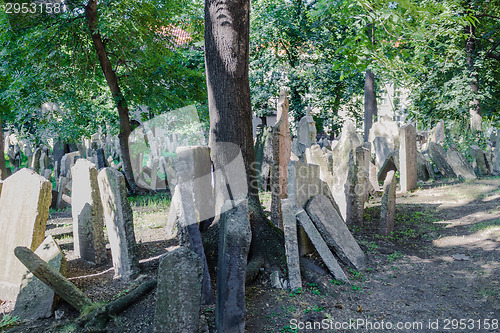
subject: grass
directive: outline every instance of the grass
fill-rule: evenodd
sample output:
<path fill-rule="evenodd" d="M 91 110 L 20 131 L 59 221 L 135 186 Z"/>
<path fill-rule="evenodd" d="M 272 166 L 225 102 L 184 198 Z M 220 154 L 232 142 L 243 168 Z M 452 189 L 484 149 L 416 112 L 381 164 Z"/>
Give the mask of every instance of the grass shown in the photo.
<path fill-rule="evenodd" d="M 500 226 L 500 220 L 495 220 L 491 221 L 485 221 L 474 224 L 469 227 L 469 231 L 472 232 L 476 232 L 487 229 Z"/>
<path fill-rule="evenodd" d="M 165 192 L 161 192 L 159 193 L 142 196 L 134 196 L 128 197 L 129 202 L 132 208 L 160 209 L 169 209 L 171 201 L 171 196 Z"/>
<path fill-rule="evenodd" d="M 0 321 L 0 330 L 2 331 L 8 328 L 15 326 L 19 323 L 19 318 L 16 316 L 13 317 L 9 314 L 5 314 Z"/>

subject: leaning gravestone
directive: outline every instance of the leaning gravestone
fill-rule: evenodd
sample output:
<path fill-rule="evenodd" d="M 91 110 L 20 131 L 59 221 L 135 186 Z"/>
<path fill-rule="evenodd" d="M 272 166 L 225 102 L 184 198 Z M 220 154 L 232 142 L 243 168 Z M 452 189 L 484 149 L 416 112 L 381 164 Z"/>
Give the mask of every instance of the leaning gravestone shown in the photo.
<path fill-rule="evenodd" d="M 399 131 L 398 124 L 394 121 L 388 116 L 382 116 L 373 124 L 370 130 L 369 137 L 369 142 L 374 143 L 375 137 L 385 137 L 386 139 L 387 145 L 390 150 L 398 149 L 399 145 Z"/>
<path fill-rule="evenodd" d="M 446 152 L 442 146 L 433 142 L 429 142 L 429 148 L 428 152 L 432 161 L 433 161 L 442 175 L 447 178 L 452 178 L 456 177 L 456 175 L 452 168 L 446 160 Z"/>
<path fill-rule="evenodd" d="M 99 173 L 97 177 L 107 232 L 111 249 L 112 259 L 115 272 L 115 278 L 120 278 L 127 280 L 133 277 L 139 270 L 138 266 L 139 264 L 133 222 L 133 213 L 127 198 L 127 191 L 124 177 L 122 173 L 112 168 L 103 168 Z"/>
<path fill-rule="evenodd" d="M 411 124 L 400 127 L 400 135 L 399 164 L 401 191 L 405 193 L 414 189 L 417 187 L 417 157 L 416 134 L 415 128 Z"/>
<path fill-rule="evenodd" d="M 98 172 L 95 165 L 86 159 L 78 159 L 75 165 L 71 168 L 72 180 L 72 195 L 71 202 L 73 221 L 74 254 L 82 259 L 96 264 L 100 264 L 104 262 L 106 254 L 105 249 L 103 217 L 103 211 L 97 178 Z"/>
<path fill-rule="evenodd" d="M 305 149 L 316 143 L 316 138 L 317 132 L 315 123 L 313 117 L 308 114 L 301 118 L 298 125 L 297 129 L 298 145 L 298 152 L 300 157 L 305 153 Z"/>
<path fill-rule="evenodd" d="M 446 160 L 452 168 L 454 172 L 457 176 L 461 176 L 466 179 L 475 179 L 477 178 L 472 167 L 463 155 L 459 152 L 451 149 L 447 151 Z"/>
<path fill-rule="evenodd" d="M 394 150 L 389 154 L 381 168 L 379 170 L 377 177 L 378 181 L 384 181 L 388 172 L 391 171 L 397 171 L 399 168 L 399 152 L 398 150 Z"/>
<path fill-rule="evenodd" d="M 389 171 L 386 178 L 384 182 L 383 190 L 383 194 L 381 204 L 381 213 L 379 225 L 379 231 L 381 235 L 387 236 L 393 231 L 394 227 L 395 212 L 396 196 L 396 186 L 395 171 Z"/>
<path fill-rule="evenodd" d="M 271 221 L 278 227 L 283 228 L 283 223 L 281 211 L 281 199 L 287 197 L 287 181 L 288 177 L 287 173 L 287 169 L 291 154 L 291 141 L 288 118 L 288 114 L 289 106 L 287 97 L 285 91 L 281 91 L 280 97 L 278 102 L 277 121 L 273 129 L 273 163 L 271 171 L 271 189 L 272 193 L 271 210 Z"/>
<path fill-rule="evenodd" d="M 433 142 L 437 144 L 441 145 L 444 143 L 445 135 L 444 126 L 444 122 L 442 119 L 431 131 L 429 138 L 430 142 Z"/>
<path fill-rule="evenodd" d="M 248 213 L 248 203 L 246 199 L 242 199 L 235 201 L 227 200 L 223 206 L 219 226 L 218 266 L 217 277 L 217 298 L 215 316 L 216 329 L 218 333 L 243 333 L 245 330 L 245 314 L 246 310 L 245 301 L 245 286 L 247 259 L 251 238 L 251 231 Z"/>
<path fill-rule="evenodd" d="M 429 169 L 428 164 L 431 164 L 430 163 L 421 152 L 417 152 L 417 178 L 418 180 L 427 181 L 431 176 L 429 173 Z"/>
<path fill-rule="evenodd" d="M 201 291 L 203 271 L 203 263 L 200 257 L 187 247 L 181 246 L 180 248 L 168 253 L 161 257 L 158 273 L 158 280 L 156 296 L 155 315 L 155 325 L 154 332 L 159 333 L 169 333 L 174 332 L 185 333 L 198 332 L 201 306 Z"/>
<path fill-rule="evenodd" d="M 305 159 L 308 164 L 314 164 L 319 166 L 319 178 L 323 181 L 328 184 L 332 184 L 333 179 L 332 174 L 331 165 L 334 163 L 329 163 L 329 157 L 322 150 L 319 145 L 313 145 L 310 147 L 305 149 Z"/>
<path fill-rule="evenodd" d="M 304 229 L 325 264 L 334 277 L 336 279 L 340 281 L 349 281 L 345 275 L 345 274 L 318 231 L 304 209 L 299 209 L 296 215 L 297 219 Z"/>
<path fill-rule="evenodd" d="M 19 294 L 16 300 L 13 316 L 17 316 L 26 320 L 35 320 L 41 318 L 47 318 L 51 316 L 53 312 L 54 298 L 55 294 L 53 290 L 28 271 L 24 275 Z M 55 240 L 49 234 L 35 252 L 41 259 L 48 263 L 49 266 L 63 275 L 65 275 L 66 264 L 66 260 Z"/>
<path fill-rule="evenodd" d="M 26 246 L 34 251 L 44 240 L 45 229 L 51 200 L 52 186 L 50 182 L 29 169 L 22 169 L 3 182 L 2 192 L 0 199 L 0 299 L 4 301 L 15 300 L 18 294 L 23 276 L 26 271 L 23 265 L 14 255 L 14 249 L 18 246 Z"/>
<path fill-rule="evenodd" d="M 64 155 L 61 160 L 60 171 L 60 176 L 71 178 L 71 168 L 74 166 L 76 158 L 80 157 L 80 153 L 78 152 L 72 152 Z"/>
<path fill-rule="evenodd" d="M 285 244 L 285 248 L 287 260 L 288 275 L 291 291 L 302 288 L 302 282 L 300 270 L 298 243 L 297 233 L 296 208 L 290 199 L 281 199 L 282 206 L 283 220 Z"/>
<path fill-rule="evenodd" d="M 328 246 L 334 250 L 343 263 L 350 266 L 355 269 L 360 270 L 364 269 L 366 264 L 366 259 L 363 252 L 348 229 L 345 223 L 333 206 L 328 198 L 322 195 L 318 195 L 311 199 L 306 206 L 306 211 Z"/>
<path fill-rule="evenodd" d="M 373 141 L 373 145 L 375 152 L 375 158 L 376 164 L 378 168 L 381 168 L 391 151 L 388 146 L 386 137 L 382 137 L 378 136 Z"/>

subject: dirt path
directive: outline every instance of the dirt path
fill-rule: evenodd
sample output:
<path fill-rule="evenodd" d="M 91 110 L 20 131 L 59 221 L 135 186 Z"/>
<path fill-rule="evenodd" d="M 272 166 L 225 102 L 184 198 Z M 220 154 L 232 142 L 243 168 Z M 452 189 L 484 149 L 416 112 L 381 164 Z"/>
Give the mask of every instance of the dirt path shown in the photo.
<path fill-rule="evenodd" d="M 395 231 L 393 237 L 378 237 L 376 232 L 381 200 L 374 199 L 366 209 L 364 226 L 351 229 L 369 258 L 369 268 L 364 272 L 348 271 L 351 285 L 344 285 L 334 280 L 318 266 L 309 267 L 302 273 L 305 279 L 303 291 L 295 294 L 270 287 L 269 272 L 263 272 L 256 284 L 247 287 L 247 311 L 246 332 L 500 332 L 500 206 L 500 178 L 488 178 L 478 181 L 463 183 L 444 182 L 431 183 L 405 196 L 398 195 Z M 99 267 L 86 264 L 73 257 L 71 239 L 71 212 L 52 214 L 47 232 L 58 234 L 58 240 L 69 261 L 71 280 L 95 301 L 108 300 L 128 286 L 113 280 L 113 271 L 110 264 Z M 167 211 L 163 208 L 151 206 L 134 208 L 134 220 L 144 274 L 156 277 L 158 256 L 176 244 L 175 240 L 163 240 Z M 151 332 L 153 328 L 155 293 L 152 292 L 140 302 L 124 312 L 109 324 L 107 332 Z M 15 327 L 11 332 L 72 332 L 72 322 L 78 314 L 62 301 L 56 308 L 65 312 L 61 320 L 51 318 Z M 214 312 L 212 307 L 203 310 L 205 332 L 214 332 L 213 322 Z M 9 310 L 8 303 L 0 306 L 0 314 Z M 398 323 L 404 327 L 397 330 Z M 319 275 L 311 274 L 314 269 Z"/>

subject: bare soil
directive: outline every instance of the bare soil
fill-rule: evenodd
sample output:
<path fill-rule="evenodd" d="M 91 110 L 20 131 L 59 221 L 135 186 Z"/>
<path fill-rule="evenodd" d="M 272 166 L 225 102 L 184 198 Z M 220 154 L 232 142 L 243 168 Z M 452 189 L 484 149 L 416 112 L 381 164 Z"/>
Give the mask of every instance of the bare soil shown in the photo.
<path fill-rule="evenodd" d="M 343 284 L 333 279 L 322 267 L 321 261 L 314 254 L 303 263 L 303 290 L 294 292 L 270 288 L 269 272 L 263 271 L 254 284 L 247 286 L 247 309 L 246 332 L 485 332 L 500 332 L 500 178 L 491 177 L 470 182 L 444 181 L 428 182 L 406 195 L 398 194 L 395 230 L 390 237 L 379 237 L 376 232 L 380 209 L 380 198 L 373 198 L 367 206 L 363 226 L 350 226 L 351 230 L 370 260 L 368 267 L 363 273 L 347 269 L 351 284 Z M 114 280 L 110 252 L 107 265 L 94 266 L 76 259 L 73 254 L 71 232 L 71 212 L 65 211 L 51 214 L 46 233 L 55 234 L 69 262 L 69 278 L 96 302 L 107 301 L 129 288 L 129 284 Z M 164 240 L 167 209 L 147 207 L 134 207 L 135 230 L 140 252 L 142 274 L 153 278 L 157 275 L 158 258 L 166 251 L 176 248 L 177 240 Z M 107 327 L 108 332 L 153 332 L 155 296 L 154 291 L 112 320 Z M 23 323 L 11 328 L 9 332 L 77 332 L 72 323 L 79 314 L 62 300 L 57 306 L 58 313 L 64 312 L 61 319 L 50 318 L 32 323 Z M 214 332 L 214 306 L 203 308 L 201 332 Z M 3 303 L 0 307 L 0 313 L 8 314 L 13 304 Z"/>

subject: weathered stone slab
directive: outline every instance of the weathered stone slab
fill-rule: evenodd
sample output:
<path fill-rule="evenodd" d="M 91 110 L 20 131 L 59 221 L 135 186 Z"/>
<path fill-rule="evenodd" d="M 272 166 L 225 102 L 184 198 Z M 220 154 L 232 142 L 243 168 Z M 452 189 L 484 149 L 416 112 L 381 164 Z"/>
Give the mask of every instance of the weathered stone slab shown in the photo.
<path fill-rule="evenodd" d="M 115 272 L 115 278 L 120 278 L 127 280 L 133 277 L 139 270 L 138 265 L 139 265 L 133 220 L 133 213 L 127 198 L 127 191 L 125 182 L 125 178 L 122 173 L 112 168 L 103 168 L 98 175 L 98 181 L 100 196 L 103 208 L 103 213 L 104 217 L 111 250 L 113 265 Z"/>
<path fill-rule="evenodd" d="M 201 293 L 203 270 L 203 262 L 199 256 L 187 247 L 181 246 L 180 248 L 168 253 L 161 257 L 158 273 L 158 281 L 156 294 L 155 317 L 155 333 L 187 332 L 198 332 L 201 306 Z"/>
<path fill-rule="evenodd" d="M 14 255 L 14 249 L 18 246 L 25 246 L 35 250 L 43 242 L 45 235 L 45 228 L 48 217 L 49 208 L 51 203 L 52 185 L 48 180 L 36 174 L 33 170 L 22 169 L 4 180 L 0 200 L 0 299 L 4 301 L 15 300 L 20 289 L 21 282 L 26 270 L 22 263 Z"/>
<path fill-rule="evenodd" d="M 281 211 L 281 199 L 287 197 L 287 181 L 288 177 L 287 172 L 288 164 L 290 160 L 291 152 L 291 139 L 289 127 L 288 116 L 289 105 L 285 90 L 282 90 L 280 96 L 277 108 L 277 121 L 273 129 L 273 163 L 271 173 L 271 190 L 272 194 L 271 209 L 271 220 L 274 224 L 282 229 L 283 227 L 283 223 Z"/>
<path fill-rule="evenodd" d="M 245 288 L 247 257 L 250 245 L 251 237 L 251 231 L 248 213 L 248 203 L 246 199 L 241 199 L 236 201 L 226 201 L 223 207 L 219 225 L 218 269 L 217 274 L 217 297 L 215 317 L 216 329 L 218 333 L 243 333 L 245 330 L 245 314 L 246 310 L 245 299 Z"/>
<path fill-rule="evenodd" d="M 485 155 L 485 153 L 482 149 L 475 145 L 474 145 L 470 147 L 471 151 L 471 155 L 473 156 L 474 160 L 474 166 L 475 164 L 474 170 L 478 176 L 485 176 L 489 174 L 490 174 L 488 161 Z"/>
<path fill-rule="evenodd" d="M 60 171 L 60 176 L 65 176 L 63 177 L 71 178 L 71 168 L 74 166 L 76 159 L 80 157 L 80 153 L 78 151 L 76 152 L 72 152 L 64 155 L 61 160 Z"/>
<path fill-rule="evenodd" d="M 472 167 L 463 155 L 459 152 L 455 150 L 447 150 L 446 160 L 452 168 L 454 172 L 457 176 L 461 176 L 466 179 L 475 179 L 477 178 Z"/>
<path fill-rule="evenodd" d="M 383 194 L 381 204 L 381 213 L 379 225 L 379 231 L 381 235 L 387 236 L 393 231 L 394 227 L 395 212 L 396 198 L 396 180 L 394 171 L 389 171 L 386 178 L 384 182 L 383 190 Z"/>
<path fill-rule="evenodd" d="M 368 173 L 366 169 L 365 157 L 369 154 L 369 150 L 362 146 L 358 146 L 355 151 L 355 155 L 350 154 L 350 159 L 348 165 L 348 175 L 345 187 L 346 193 L 346 224 L 362 224 L 363 220 L 365 198 L 368 193 Z"/>
<path fill-rule="evenodd" d="M 378 168 L 381 168 L 386 160 L 391 151 L 391 150 L 388 145 L 387 141 L 387 137 L 381 137 L 379 136 L 374 138 L 373 142 L 373 146 L 375 151 L 375 158 L 376 164 Z"/>
<path fill-rule="evenodd" d="M 377 169 L 376 165 L 371 162 L 370 161 L 369 180 L 372 187 L 375 192 L 379 192 L 381 190 L 380 187 L 378 180 L 377 173 Z"/>
<path fill-rule="evenodd" d="M 445 137 L 444 126 L 444 121 L 442 120 L 430 131 L 429 141 L 437 144 L 442 145 L 444 142 Z"/>
<path fill-rule="evenodd" d="M 405 193 L 414 189 L 417 187 L 417 157 L 416 134 L 416 129 L 411 124 L 400 127 L 400 140 L 399 159 L 400 183 L 402 192 Z"/>
<path fill-rule="evenodd" d="M 316 228 L 304 209 L 299 209 L 296 215 L 297 219 L 302 226 L 321 257 L 323 261 L 327 267 L 334 277 L 336 279 L 340 281 L 348 281 L 346 276 L 342 269 L 333 255 L 325 242 Z"/>
<path fill-rule="evenodd" d="M 69 188 L 68 188 L 70 184 L 70 180 L 67 178 L 63 176 L 61 176 L 58 181 L 57 188 L 57 190 L 56 209 L 64 209 L 67 207 L 67 203 L 63 198 L 64 195 L 69 196 L 70 192 Z"/>
<path fill-rule="evenodd" d="M 345 223 L 333 206 L 328 198 L 322 195 L 318 195 L 310 200 L 306 207 L 306 211 L 312 221 L 328 246 L 332 248 L 343 263 L 359 270 L 363 270 L 366 265 L 366 260 L 365 255 L 348 229 Z"/>
<path fill-rule="evenodd" d="M 106 257 L 104 235 L 103 211 L 97 178 L 98 173 L 96 165 L 85 159 L 79 159 L 71 169 L 72 179 L 72 195 L 71 202 L 73 222 L 73 230 L 74 252 L 76 256 L 93 263 L 100 264 L 104 262 Z"/>
<path fill-rule="evenodd" d="M 398 124 L 394 121 L 390 117 L 385 115 L 386 116 L 379 117 L 377 121 L 373 124 L 370 130 L 369 137 L 369 142 L 374 142 L 375 137 L 385 137 L 387 142 L 388 148 L 391 150 L 398 149 L 399 145 L 399 133 Z"/>
<path fill-rule="evenodd" d="M 297 127 L 298 149 L 300 155 L 297 156 L 301 157 L 304 153 L 306 148 L 310 147 L 311 145 L 316 144 L 316 136 L 317 134 L 316 125 L 312 116 L 306 115 L 300 119 L 299 123 Z"/>
<path fill-rule="evenodd" d="M 51 316 L 53 312 L 54 300 L 55 295 L 54 291 L 28 271 L 26 271 L 21 284 L 20 291 L 17 297 L 14 310 L 12 315 L 27 320 L 33 320 L 41 318 L 47 318 Z M 49 266 L 63 275 L 65 275 L 66 264 L 66 260 L 59 247 L 52 237 L 49 234 L 35 252 L 41 259 L 48 263 Z"/>
<path fill-rule="evenodd" d="M 346 187 L 349 169 L 347 169 L 351 153 L 354 157 L 357 146 L 363 145 L 360 137 L 356 132 L 354 124 L 348 119 L 344 124 L 339 142 L 334 146 L 332 153 L 332 159 L 333 163 L 332 167 L 333 175 L 333 181 L 330 186 L 333 197 L 341 212 L 341 216 L 345 219 L 347 218 L 347 208 Z"/>
<path fill-rule="evenodd" d="M 177 185 L 179 193 L 180 210 L 179 225 L 178 229 L 180 245 L 187 246 L 199 256 L 204 263 L 204 269 L 202 291 L 202 302 L 205 304 L 213 304 L 214 300 L 211 281 L 207 263 L 197 219 L 193 197 L 193 185 L 187 165 L 184 161 L 179 161 L 176 166 L 177 170 L 178 183 Z"/>
<path fill-rule="evenodd" d="M 433 142 L 430 142 L 428 152 L 432 161 L 433 161 L 442 175 L 447 178 L 452 178 L 456 177 L 456 175 L 452 168 L 446 160 L 446 152 L 442 146 Z"/>
<path fill-rule="evenodd" d="M 500 174 L 500 144 L 497 144 L 495 148 L 494 161 L 492 170 L 492 174 L 496 176 L 499 176 Z M 0 185 L 0 191 L 1 189 L 1 183 Z"/>
<path fill-rule="evenodd" d="M 258 182 L 259 189 L 264 190 L 268 190 L 270 185 L 271 172 L 271 168 L 273 160 L 272 137 L 272 127 L 264 127 L 261 133 L 257 137 L 255 145 L 256 163 L 257 178 Z"/>
<path fill-rule="evenodd" d="M 331 164 L 329 164 L 329 160 L 331 157 L 331 151 L 329 157 L 323 152 L 319 145 L 313 145 L 310 147 L 305 149 L 305 159 L 308 164 L 314 164 L 319 166 L 319 178 L 328 184 L 332 184 L 333 179 L 332 172 Z"/>
<path fill-rule="evenodd" d="M 292 291 L 302 287 L 302 283 L 300 271 L 299 258 L 299 254 L 297 232 L 296 208 L 290 199 L 282 199 L 281 202 L 282 206 L 283 220 L 285 243 L 285 248 L 286 252 L 289 283 Z"/>
<path fill-rule="evenodd" d="M 417 179 L 419 180 L 426 181 L 430 178 L 428 166 L 430 163 L 421 152 L 417 152 Z"/>
<path fill-rule="evenodd" d="M 399 168 L 399 151 L 397 150 L 391 152 L 382 166 L 379 171 L 377 177 L 379 182 L 380 181 L 384 181 L 389 171 L 397 171 Z"/>

